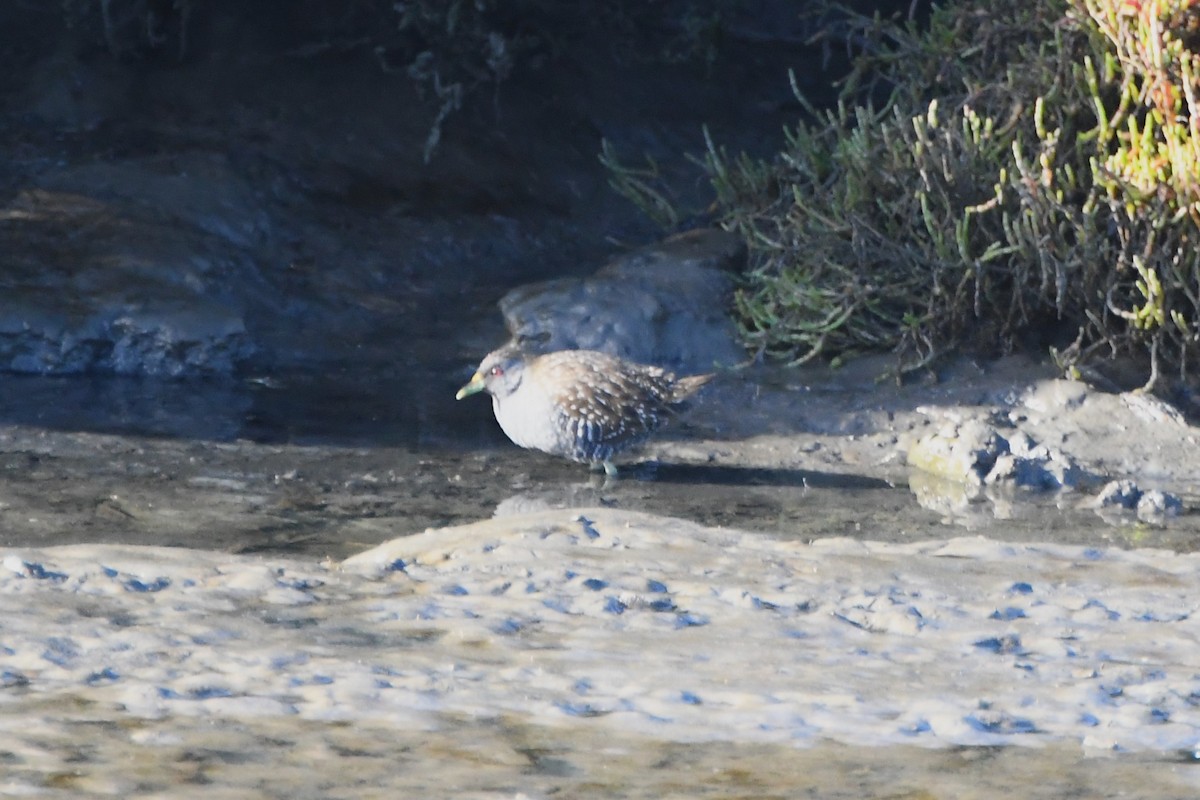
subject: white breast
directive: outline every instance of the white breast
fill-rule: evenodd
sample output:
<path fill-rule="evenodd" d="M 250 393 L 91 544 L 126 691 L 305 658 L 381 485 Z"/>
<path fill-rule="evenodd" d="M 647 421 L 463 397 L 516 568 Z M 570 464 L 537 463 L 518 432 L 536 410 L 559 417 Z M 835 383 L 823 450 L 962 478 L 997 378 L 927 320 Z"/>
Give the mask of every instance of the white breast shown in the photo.
<path fill-rule="evenodd" d="M 550 398 L 544 393 L 529 390 L 523 385 L 504 399 L 493 395 L 493 410 L 499 425 L 511 441 L 522 447 L 550 453 L 559 453 L 561 448 L 556 428 L 556 410 Z"/>

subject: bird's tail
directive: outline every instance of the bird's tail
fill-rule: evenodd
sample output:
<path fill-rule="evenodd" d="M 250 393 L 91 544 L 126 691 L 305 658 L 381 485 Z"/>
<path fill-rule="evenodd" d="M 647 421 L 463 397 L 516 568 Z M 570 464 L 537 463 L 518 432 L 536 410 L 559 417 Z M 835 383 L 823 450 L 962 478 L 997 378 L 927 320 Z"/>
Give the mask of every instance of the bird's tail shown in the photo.
<path fill-rule="evenodd" d="M 709 373 L 707 374 L 681 377 L 676 379 L 672 387 L 672 402 L 680 402 L 690 397 L 715 377 L 715 373 Z"/>

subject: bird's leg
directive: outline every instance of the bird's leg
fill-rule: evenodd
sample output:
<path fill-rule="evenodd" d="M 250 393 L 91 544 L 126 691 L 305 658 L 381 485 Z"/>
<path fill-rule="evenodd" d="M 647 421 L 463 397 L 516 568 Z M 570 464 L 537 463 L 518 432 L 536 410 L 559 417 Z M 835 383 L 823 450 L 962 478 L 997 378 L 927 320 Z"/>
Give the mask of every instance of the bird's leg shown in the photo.
<path fill-rule="evenodd" d="M 616 477 L 618 472 L 617 468 L 611 461 L 606 459 L 603 463 L 603 469 L 607 477 Z"/>

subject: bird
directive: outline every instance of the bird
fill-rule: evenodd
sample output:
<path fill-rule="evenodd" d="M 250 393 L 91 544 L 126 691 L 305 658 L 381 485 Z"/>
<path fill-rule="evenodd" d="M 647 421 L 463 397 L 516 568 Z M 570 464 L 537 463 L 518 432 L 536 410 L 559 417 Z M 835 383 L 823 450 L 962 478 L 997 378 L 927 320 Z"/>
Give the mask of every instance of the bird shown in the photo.
<path fill-rule="evenodd" d="M 712 373 L 679 377 L 660 367 L 628 361 L 603 352 L 591 350 L 562 350 L 538 355 L 526 354 L 519 345 L 507 345 L 487 354 L 470 380 L 456 392 L 456 400 L 484 391 L 491 395 L 495 418 L 508 438 L 519 446 L 589 464 L 594 471 L 602 468 L 608 477 L 618 474 L 612 460 L 619 452 L 645 441 L 690 397 L 714 377 Z"/>

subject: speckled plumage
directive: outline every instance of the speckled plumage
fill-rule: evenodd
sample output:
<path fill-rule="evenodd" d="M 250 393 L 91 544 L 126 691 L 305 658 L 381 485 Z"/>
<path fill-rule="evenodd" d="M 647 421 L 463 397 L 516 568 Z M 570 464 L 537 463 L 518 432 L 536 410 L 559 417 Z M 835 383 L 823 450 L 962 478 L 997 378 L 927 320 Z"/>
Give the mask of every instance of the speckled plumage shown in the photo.
<path fill-rule="evenodd" d="M 518 445 L 602 467 L 610 474 L 616 473 L 611 459 L 622 450 L 642 442 L 663 425 L 676 407 L 712 378 L 712 374 L 678 377 L 658 367 L 626 361 L 598 351 L 570 350 L 529 357 L 510 345 L 488 354 L 468 384 L 458 391 L 458 398 L 484 390 L 492 395 L 495 417 L 507 436 Z"/>

